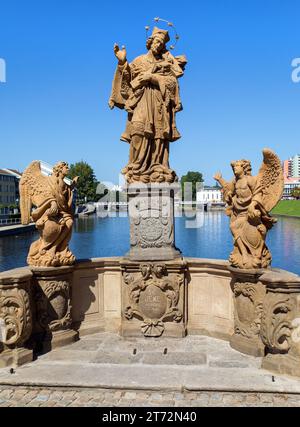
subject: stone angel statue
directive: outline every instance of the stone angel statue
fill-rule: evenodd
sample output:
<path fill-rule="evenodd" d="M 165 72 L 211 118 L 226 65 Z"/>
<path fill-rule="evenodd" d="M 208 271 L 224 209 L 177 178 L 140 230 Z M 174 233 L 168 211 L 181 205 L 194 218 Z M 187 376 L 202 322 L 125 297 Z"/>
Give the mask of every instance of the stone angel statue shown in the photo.
<path fill-rule="evenodd" d="M 76 259 L 68 247 L 72 232 L 74 214 L 73 209 L 73 190 L 77 184 L 78 176 L 68 185 L 65 179 L 69 172 L 68 164 L 64 162 L 60 162 L 55 165 L 51 176 L 44 176 L 41 172 L 41 166 L 39 161 L 33 161 L 25 171 L 20 181 L 20 198 L 21 216 L 22 224 L 29 224 L 31 219 L 36 223 L 36 227 L 40 234 L 40 238 L 31 245 L 27 260 L 29 265 L 47 267 L 73 265 Z M 31 213 L 32 205 L 36 207 Z"/>
<path fill-rule="evenodd" d="M 179 94 L 178 79 L 183 76 L 187 61 L 184 55 L 174 57 L 167 49 L 166 44 L 170 39 L 168 31 L 154 27 L 152 34 L 148 39 L 146 45 L 148 53 L 139 56 L 130 63 L 127 61 L 126 50 L 115 44 L 114 51 L 118 63 L 113 82 L 111 96 L 109 102 L 110 109 L 116 107 L 127 110 L 128 116 L 126 128 L 120 139 L 130 144 L 129 163 L 122 171 L 128 183 L 139 182 L 148 183 L 152 182 L 156 183 L 165 182 L 172 183 L 177 180 L 176 172 L 169 167 L 169 145 L 180 138 L 175 119 L 176 113 L 182 110 L 182 106 Z"/>
<path fill-rule="evenodd" d="M 234 174 L 234 179 L 230 182 L 226 182 L 218 172 L 213 178 L 219 182 L 223 189 L 224 193 L 224 199 L 227 204 L 227 208 L 226 212 L 230 219 L 230 227 L 234 240 L 234 247 L 229 260 L 232 266 L 243 269 L 267 268 L 271 262 L 271 254 L 265 242 L 267 233 L 272 227 L 276 221 L 269 213 L 276 205 L 282 196 L 284 184 L 283 172 L 280 160 L 276 154 L 270 149 L 263 149 L 263 162 L 257 176 L 252 176 L 251 170 L 251 163 L 247 160 L 239 160 L 231 163 Z"/>

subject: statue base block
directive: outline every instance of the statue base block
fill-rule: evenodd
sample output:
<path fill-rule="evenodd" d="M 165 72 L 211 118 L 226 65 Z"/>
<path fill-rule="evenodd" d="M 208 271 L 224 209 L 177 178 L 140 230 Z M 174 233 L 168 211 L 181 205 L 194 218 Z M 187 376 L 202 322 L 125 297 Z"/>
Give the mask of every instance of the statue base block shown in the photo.
<path fill-rule="evenodd" d="M 77 341 L 79 339 L 78 336 L 78 332 L 77 332 L 73 330 L 67 330 L 65 331 L 58 331 L 53 333 L 43 341 L 43 352 L 47 352 L 52 350 L 53 349 L 65 346 Z"/>
<path fill-rule="evenodd" d="M 269 354 L 262 360 L 262 368 L 282 375 L 288 375 L 300 377 L 300 357 L 293 357 L 292 355 L 284 354 Z"/>
<path fill-rule="evenodd" d="M 71 304 L 72 298 L 73 267 L 65 266 L 67 267 L 56 267 L 32 268 L 35 286 L 36 318 L 35 333 L 41 337 L 40 345 L 44 353 L 54 348 L 63 346 L 72 343 L 78 339 L 78 333 L 73 329 L 71 313 L 72 308 Z"/>
<path fill-rule="evenodd" d="M 234 349 L 244 354 L 250 355 L 256 357 L 263 357 L 265 353 L 265 347 L 260 339 L 252 339 L 235 334 L 230 338 L 230 346 Z"/>
<path fill-rule="evenodd" d="M 186 295 L 186 263 L 180 258 L 173 261 L 163 262 L 146 262 L 142 263 L 130 262 L 125 259 L 121 262 L 122 272 L 122 308 L 121 335 L 128 337 L 150 337 L 154 338 L 165 337 L 183 337 L 186 335 L 187 309 L 186 304 L 187 300 Z"/>
<path fill-rule="evenodd" d="M 1 353 L 0 360 L 0 368 L 13 367 L 17 367 L 33 361 L 33 351 L 29 349 L 23 348 L 18 348 L 20 349 L 9 350 L 5 350 L 5 351 Z"/>

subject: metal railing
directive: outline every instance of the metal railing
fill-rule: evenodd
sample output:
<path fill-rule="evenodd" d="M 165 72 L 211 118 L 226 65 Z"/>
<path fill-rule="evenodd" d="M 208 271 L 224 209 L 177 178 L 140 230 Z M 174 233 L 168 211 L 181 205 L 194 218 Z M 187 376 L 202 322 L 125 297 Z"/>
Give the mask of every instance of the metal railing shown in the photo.
<path fill-rule="evenodd" d="M 0 219 L 0 226 L 13 225 L 21 224 L 21 219 L 19 218 L 13 218 L 11 219 Z"/>

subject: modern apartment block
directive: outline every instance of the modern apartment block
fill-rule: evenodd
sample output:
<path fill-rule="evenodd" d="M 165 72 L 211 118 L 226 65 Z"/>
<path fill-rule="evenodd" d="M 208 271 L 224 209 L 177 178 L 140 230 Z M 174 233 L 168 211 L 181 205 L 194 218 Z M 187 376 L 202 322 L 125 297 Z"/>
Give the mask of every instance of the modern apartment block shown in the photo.
<path fill-rule="evenodd" d="M 288 199 L 292 198 L 291 194 L 294 189 L 300 187 L 300 155 L 296 153 L 296 155 L 287 160 L 284 160 L 283 162 L 284 184 L 284 188 L 283 199 Z"/>
<path fill-rule="evenodd" d="M 300 176 L 300 155 L 298 154 L 296 154 L 296 155 L 287 160 L 283 161 L 283 165 L 284 175 L 285 178 L 299 178 Z"/>

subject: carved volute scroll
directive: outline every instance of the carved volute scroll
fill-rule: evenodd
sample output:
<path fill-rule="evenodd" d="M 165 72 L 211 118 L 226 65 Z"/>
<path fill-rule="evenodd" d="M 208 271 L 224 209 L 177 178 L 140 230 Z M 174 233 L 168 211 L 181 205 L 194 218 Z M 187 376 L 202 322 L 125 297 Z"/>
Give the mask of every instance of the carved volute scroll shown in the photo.
<path fill-rule="evenodd" d="M 269 292 L 264 302 L 261 330 L 261 338 L 270 353 L 288 353 L 291 347 L 292 321 L 294 306 L 293 296 L 286 294 Z"/>

